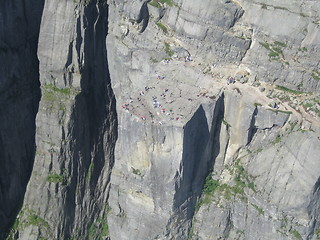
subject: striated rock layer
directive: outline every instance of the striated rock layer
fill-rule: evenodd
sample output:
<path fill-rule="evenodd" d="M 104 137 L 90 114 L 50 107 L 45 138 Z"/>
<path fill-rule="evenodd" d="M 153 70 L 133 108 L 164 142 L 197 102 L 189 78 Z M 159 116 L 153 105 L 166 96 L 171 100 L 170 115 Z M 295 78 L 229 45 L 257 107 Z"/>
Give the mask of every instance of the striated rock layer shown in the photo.
<path fill-rule="evenodd" d="M 319 206 L 320 147 L 319 62 L 319 3 L 314 1 L 233 1 L 207 0 L 199 2 L 192 0 L 125 1 L 119 0 L 52 1 L 46 0 L 42 15 L 37 52 L 39 63 L 41 98 L 38 111 L 34 122 L 38 102 L 34 101 L 31 109 L 24 107 L 27 102 L 23 96 L 17 106 L 24 109 L 29 118 L 20 129 L 28 133 L 28 170 L 20 187 L 19 198 L 24 200 L 15 221 L 7 235 L 7 239 L 110 239 L 114 240 L 179 239 L 207 240 L 214 239 L 320 239 Z M 16 209 L 3 208 L 5 224 L 17 213 Z M 1 187 L 1 202 L 19 207 L 19 202 L 9 204 L 10 198 L 3 197 L 10 189 Z M 26 93 L 36 97 L 37 81 Z M 11 171 L 6 168 L 0 179 Z M 12 156 L 2 161 L 9 164 Z M 12 149 L 1 143 L 4 149 Z M 18 140 L 12 137 L 10 143 Z M 18 172 L 11 179 L 17 179 Z M 28 183 L 24 197 L 24 187 Z"/>

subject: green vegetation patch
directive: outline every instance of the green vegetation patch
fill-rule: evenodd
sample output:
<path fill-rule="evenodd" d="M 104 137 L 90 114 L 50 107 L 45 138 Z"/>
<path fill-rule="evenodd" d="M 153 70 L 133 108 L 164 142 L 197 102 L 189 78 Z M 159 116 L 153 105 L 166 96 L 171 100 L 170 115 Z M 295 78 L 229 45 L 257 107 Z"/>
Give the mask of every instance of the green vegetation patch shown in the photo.
<path fill-rule="evenodd" d="M 232 126 L 224 119 L 223 118 L 222 123 L 228 127 L 226 128 L 230 128 Z"/>
<path fill-rule="evenodd" d="M 64 99 L 69 97 L 71 93 L 71 88 L 59 88 L 55 86 L 52 84 L 47 84 L 42 86 L 42 98 L 47 101 L 51 101 L 52 102 L 57 101 L 61 102 Z"/>
<path fill-rule="evenodd" d="M 56 173 L 54 173 L 50 175 L 47 178 L 47 182 L 52 183 L 63 183 L 65 179 L 64 175 L 60 175 Z"/>
<path fill-rule="evenodd" d="M 160 0 L 158 1 L 164 4 L 165 3 L 170 6 L 173 6 L 174 4 L 172 0 Z"/>
<path fill-rule="evenodd" d="M 246 187 L 256 192 L 254 183 L 252 179 L 244 168 L 241 164 L 239 159 L 238 159 L 232 169 L 229 167 L 227 168 L 234 177 L 232 186 L 226 183 L 222 183 L 218 180 L 212 178 L 212 174 L 210 174 L 206 177 L 201 197 L 198 201 L 196 205 L 196 211 L 204 204 L 208 204 L 212 202 L 215 194 L 217 192 L 227 200 L 231 200 L 233 198 L 237 197 L 246 203 L 247 199 L 244 191 Z"/>
<path fill-rule="evenodd" d="M 299 48 L 298 51 L 307 52 L 309 50 L 305 47 L 301 48 Z"/>
<path fill-rule="evenodd" d="M 303 94 L 303 93 L 302 91 L 294 90 L 288 88 L 278 85 L 277 84 L 276 89 L 289 93 L 297 95 Z"/>
<path fill-rule="evenodd" d="M 46 178 L 47 182 L 52 183 L 59 183 L 63 185 L 67 185 L 68 183 L 68 179 L 66 169 L 63 169 L 63 174 L 51 173 L 53 174 L 48 175 L 47 180 Z"/>
<path fill-rule="evenodd" d="M 275 52 L 279 54 L 283 55 L 283 51 L 279 48 L 277 47 L 275 47 L 273 48 L 274 52 Z"/>
<path fill-rule="evenodd" d="M 268 54 L 269 57 L 274 58 L 278 57 L 279 55 L 279 53 L 272 51 Z"/>
<path fill-rule="evenodd" d="M 133 174 L 140 176 L 141 175 L 141 171 L 138 169 L 136 169 L 132 167 L 132 170 Z"/>
<path fill-rule="evenodd" d="M 268 50 L 269 50 L 268 56 L 270 57 L 270 60 L 280 60 L 280 56 L 281 56 L 283 61 L 284 61 L 284 58 L 283 49 L 280 49 L 287 47 L 287 44 L 279 41 L 275 41 L 275 42 L 271 44 L 267 42 L 259 42 L 260 44 L 261 45 Z"/>
<path fill-rule="evenodd" d="M 149 4 L 157 8 L 161 8 L 161 6 L 158 1 L 154 0 L 150 2 L 149 3 Z"/>
<path fill-rule="evenodd" d="M 254 103 L 254 106 L 257 107 L 261 107 L 263 105 L 260 103 Z"/>
<path fill-rule="evenodd" d="M 219 185 L 219 181 L 217 180 L 212 179 L 211 175 L 208 175 L 205 180 L 205 183 L 203 188 L 203 192 L 204 194 L 213 195 L 216 190 L 217 189 Z"/>
<path fill-rule="evenodd" d="M 19 229 L 20 225 L 20 214 L 23 212 L 20 212 L 18 216 L 15 220 L 14 223 L 10 229 L 10 230 L 8 234 L 5 239 L 6 240 L 10 240 L 15 239 L 14 237 Z"/>
<path fill-rule="evenodd" d="M 262 46 L 269 50 L 270 48 L 270 44 L 266 42 L 259 42 Z"/>
<path fill-rule="evenodd" d="M 162 5 L 165 4 L 166 4 L 171 7 L 175 4 L 174 3 L 172 0 L 154 0 L 150 2 L 149 3 L 149 4 L 157 8 L 162 8 Z"/>
<path fill-rule="evenodd" d="M 90 225 L 88 232 L 88 239 L 91 240 L 102 240 L 107 239 L 105 238 L 109 236 L 109 229 L 107 220 L 107 216 L 103 218 L 99 218 L 94 222 Z"/>
<path fill-rule="evenodd" d="M 94 168 L 94 164 L 92 161 L 89 166 L 86 178 L 87 181 L 90 181 L 91 178 L 93 173 Z"/>
<path fill-rule="evenodd" d="M 320 240 L 320 229 L 317 229 L 315 232 L 315 233 L 317 240 Z"/>
<path fill-rule="evenodd" d="M 34 213 L 33 213 L 29 215 L 26 223 L 27 226 L 31 225 L 36 226 L 42 226 L 46 228 L 49 228 L 49 225 L 47 221 L 46 221 L 38 215 L 37 215 Z"/>
<path fill-rule="evenodd" d="M 158 59 L 154 58 L 151 57 L 150 60 L 152 63 L 158 63 L 160 61 Z"/>
<path fill-rule="evenodd" d="M 264 210 L 256 205 L 255 204 L 251 204 L 258 212 L 260 215 L 264 215 Z"/>
<path fill-rule="evenodd" d="M 38 238 L 39 240 L 52 239 L 52 234 L 50 226 L 48 222 L 41 217 L 33 210 L 26 208 L 22 209 L 21 209 L 10 230 L 8 234 L 5 239 L 7 240 L 11 240 L 16 239 L 18 232 L 24 229 L 29 226 L 34 226 L 38 227 L 40 231 L 40 235 Z M 47 237 L 50 236 L 49 238 Z"/>
<path fill-rule="evenodd" d="M 277 135 L 277 136 L 274 141 L 272 141 L 273 146 L 274 145 L 280 143 L 282 138 L 280 135 Z"/>
<path fill-rule="evenodd" d="M 316 70 L 315 69 L 312 73 L 312 75 L 310 76 L 314 77 L 312 78 L 319 81 L 320 79 L 320 72 Z"/>
<path fill-rule="evenodd" d="M 166 26 L 160 22 L 157 22 L 156 24 L 164 33 L 168 33 L 168 30 Z"/>
<path fill-rule="evenodd" d="M 292 114 L 292 112 L 290 111 L 281 110 L 277 109 L 267 109 L 267 110 L 277 113 Z"/>
<path fill-rule="evenodd" d="M 288 232 L 294 236 L 292 237 L 295 237 L 297 239 L 302 239 L 302 237 L 300 233 L 295 229 L 292 229 Z"/>
<path fill-rule="evenodd" d="M 171 57 L 174 55 L 174 52 L 171 48 L 169 43 L 166 42 L 164 43 L 165 45 L 164 49 L 167 55 Z"/>
<path fill-rule="evenodd" d="M 52 84 L 47 84 L 43 86 L 45 87 L 44 88 L 53 90 L 55 92 L 60 93 L 66 95 L 70 95 L 71 89 L 69 88 L 59 88 L 55 86 Z"/>

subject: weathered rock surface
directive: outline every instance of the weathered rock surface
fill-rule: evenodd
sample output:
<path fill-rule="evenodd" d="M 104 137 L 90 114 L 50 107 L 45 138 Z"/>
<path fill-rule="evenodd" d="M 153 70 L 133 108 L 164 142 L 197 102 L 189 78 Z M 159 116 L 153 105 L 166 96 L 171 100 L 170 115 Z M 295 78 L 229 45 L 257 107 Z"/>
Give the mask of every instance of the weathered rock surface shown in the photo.
<path fill-rule="evenodd" d="M 117 136 L 117 122 L 115 110 L 115 101 L 111 87 L 107 63 L 105 39 L 107 32 L 108 7 L 105 2 L 98 2 L 92 1 L 87 5 L 80 4 L 73 1 L 45 1 L 39 37 L 38 54 L 40 62 L 40 79 L 42 95 L 36 120 L 36 155 L 31 177 L 27 189 L 22 207 L 15 224 L 9 235 L 9 239 L 73 239 L 77 238 L 86 239 L 95 239 L 103 237 L 107 234 L 106 222 L 108 186 L 110 171 L 114 161 L 113 153 L 114 146 Z"/>
<path fill-rule="evenodd" d="M 31 175 L 21 209 L 7 239 L 110 239 L 114 240 L 179 239 L 207 240 L 212 239 L 318 239 L 320 235 L 319 181 L 320 171 L 318 157 L 320 153 L 319 96 L 319 4 L 314 1 L 236 1 L 206 0 L 200 3 L 193 0 L 126 1 L 118 0 L 54 1 L 46 0 L 42 16 L 38 48 L 41 98 L 35 124 L 36 152 Z M 24 124 L 33 124 L 37 102 L 34 103 L 32 113 Z M 29 130 L 30 147 L 34 146 L 34 131 Z M 33 159 L 32 150 L 28 158 Z"/>
<path fill-rule="evenodd" d="M 265 18 L 257 19 L 260 13 L 266 11 L 263 3 L 204 2 L 197 4 L 192 1 L 175 1 L 172 6 L 163 6 L 167 9 L 159 25 L 152 22 L 159 17 L 153 6 L 149 6 L 151 20 L 143 33 L 139 34 L 141 26 L 129 23 L 132 18 L 126 4 L 119 1 L 111 3 L 110 21 L 119 23 L 117 27 L 111 24 L 108 39 L 108 55 L 112 84 L 118 102 L 119 134 L 115 154 L 115 165 L 112 173 L 109 203 L 111 208 L 108 219 L 111 239 L 272 239 L 313 238 L 317 229 L 316 218 L 309 212 L 310 204 L 314 206 L 314 187 L 318 178 L 300 176 L 319 176 L 319 172 L 306 169 L 302 171 L 294 162 L 301 161 L 301 165 L 313 164 L 319 151 L 318 128 L 313 124 L 316 133 L 300 131 L 296 118 L 300 119 L 299 115 L 288 110 L 270 108 L 272 102 L 258 88 L 262 82 L 274 82 L 270 74 L 278 76 L 277 84 L 313 91 L 318 88 L 318 81 L 300 78 L 280 80 L 284 70 L 275 71 L 273 65 L 282 66 L 284 59 L 271 59 L 266 51 L 274 51 L 273 45 L 267 48 L 263 46 L 265 42 L 276 41 L 274 47 L 292 49 L 291 44 L 299 47 L 304 38 L 292 38 L 292 32 L 276 32 L 270 29 L 275 20 L 270 10 L 270 21 L 260 27 Z M 224 84 L 226 77 L 236 73 L 257 83 L 251 88 L 237 83 L 230 86 Z M 186 49 L 193 61 L 184 60 L 175 49 Z M 206 185 L 216 183 L 216 191 L 206 192 Z M 299 69 L 286 64 L 288 71 L 301 71 Z M 249 10 L 253 3 L 256 13 Z M 276 12 L 276 18 L 284 16 Z M 268 77 L 260 78 L 268 71 Z M 291 24 L 288 17 L 286 27 Z M 136 16 L 140 8 L 136 7 Z M 269 185 L 273 187 L 273 191 L 269 190 Z"/>

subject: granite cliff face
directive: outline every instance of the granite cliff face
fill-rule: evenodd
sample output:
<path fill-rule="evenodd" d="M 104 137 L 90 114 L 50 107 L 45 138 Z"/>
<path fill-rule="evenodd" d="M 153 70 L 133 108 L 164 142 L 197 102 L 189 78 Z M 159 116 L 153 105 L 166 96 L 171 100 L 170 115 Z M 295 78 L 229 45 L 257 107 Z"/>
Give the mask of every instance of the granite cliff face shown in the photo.
<path fill-rule="evenodd" d="M 0 173 L 0 222 L 3 239 L 190 239 L 197 240 L 220 239 L 320 239 L 319 178 L 320 174 L 319 103 L 320 76 L 319 61 L 320 50 L 319 3 L 314 1 L 234 1 L 206 0 L 199 3 L 193 0 L 124 1 L 118 0 L 53 1 L 45 0 L 44 4 L 15 0 L 0 4 L 0 23 L 9 30 L 0 34 L 1 60 L 7 63 L 1 66 L 2 131 L 0 140 L 2 168 Z M 24 30 L 17 32 L 17 26 Z"/>

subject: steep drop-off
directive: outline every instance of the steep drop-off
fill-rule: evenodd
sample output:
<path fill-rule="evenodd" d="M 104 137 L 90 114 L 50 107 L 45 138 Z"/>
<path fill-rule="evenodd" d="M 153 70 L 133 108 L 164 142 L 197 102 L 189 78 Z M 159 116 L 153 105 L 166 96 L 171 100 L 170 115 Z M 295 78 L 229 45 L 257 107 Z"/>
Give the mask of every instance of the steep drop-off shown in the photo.
<path fill-rule="evenodd" d="M 0 214 L 0 238 L 3 239 L 5 233 L 14 220 L 16 215 L 20 208 L 22 203 L 25 190 L 31 174 L 35 152 L 35 117 L 38 109 L 38 105 L 40 97 L 39 76 L 39 63 L 37 57 L 37 46 L 40 22 L 42 11 L 44 1 L 37 1 L 11 0 L 9 1 L 1 1 L 0 6 L 0 118 Z"/>

